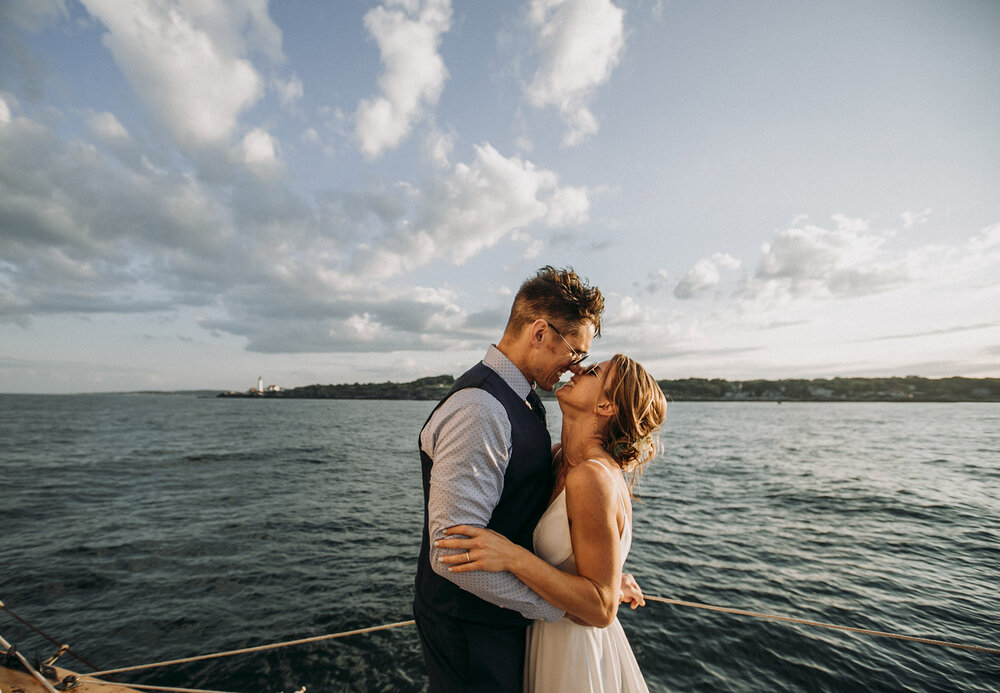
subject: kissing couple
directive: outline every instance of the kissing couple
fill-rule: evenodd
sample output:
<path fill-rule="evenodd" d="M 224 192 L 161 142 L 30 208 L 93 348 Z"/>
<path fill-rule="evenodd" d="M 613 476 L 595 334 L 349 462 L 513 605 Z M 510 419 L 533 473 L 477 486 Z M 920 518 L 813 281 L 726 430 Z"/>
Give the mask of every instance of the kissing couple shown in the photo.
<path fill-rule="evenodd" d="M 600 334 L 604 302 L 601 292 L 580 279 L 573 270 L 543 267 L 519 287 L 501 342 L 490 346 L 483 360 L 461 376 L 426 421 L 419 438 L 425 506 L 423 534 L 415 583 L 414 614 L 432 692 L 642 692 L 648 690 L 616 614 L 620 603 L 644 605 L 641 589 L 623 569 L 632 538 L 632 485 L 638 472 L 657 452 L 657 432 L 666 415 L 666 400 L 656 381 L 638 363 L 621 354 L 588 367 L 583 364 L 592 340 Z M 550 392 L 568 370 L 574 375 L 555 395 L 563 415 L 560 441 L 553 446 L 536 386 Z"/>

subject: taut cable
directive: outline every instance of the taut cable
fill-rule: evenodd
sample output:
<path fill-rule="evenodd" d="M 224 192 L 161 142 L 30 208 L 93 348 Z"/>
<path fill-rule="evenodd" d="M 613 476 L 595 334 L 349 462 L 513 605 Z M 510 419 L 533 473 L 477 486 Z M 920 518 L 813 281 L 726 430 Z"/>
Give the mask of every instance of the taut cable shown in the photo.
<path fill-rule="evenodd" d="M 694 608 L 735 615 L 758 618 L 806 626 L 823 628 L 874 636 L 992 654 L 1000 654 L 1000 648 L 971 644 L 959 643 L 924 637 L 826 623 L 817 621 L 680 600 L 647 595 L 644 600 L 676 606 Z M 414 625 L 414 620 L 400 622 L 283 642 L 153 663 L 93 672 L 86 677 L 90 678 L 149 669 L 282 648 Z M 193 691 L 193 689 L 177 689 L 159 688 L 144 686 L 151 690 Z M 129 684 L 137 688 L 141 686 Z"/>
<path fill-rule="evenodd" d="M 994 654 L 1000 654 L 1000 648 L 958 643 L 916 636 L 885 632 L 848 626 L 838 625 L 803 619 L 710 605 L 652 596 L 645 596 L 646 601 L 654 601 L 672 605 L 702 609 L 730 614 L 753 617 L 810 626 L 896 639 Z"/>
<path fill-rule="evenodd" d="M 172 665 L 262 651 L 317 642 L 406 626 L 415 624 L 414 620 L 407 621 L 319 636 L 235 650 L 160 662 L 95 672 L 87 675 L 93 677 L 161 667 Z"/>
<path fill-rule="evenodd" d="M 163 691 L 175 693 L 233 693 L 231 692 L 202 689 L 194 689 L 162 686 L 144 685 L 131 683 L 127 684 L 114 683 L 97 679 L 93 679 L 88 676 L 82 676 L 79 680 L 90 684 L 110 686 L 110 685 L 123 686 L 129 689 L 133 689 L 157 691 Z"/>
<path fill-rule="evenodd" d="M 94 665 L 73 651 L 68 645 L 64 645 L 9 609 L 2 600 L 0 602 L 0 609 L 7 613 L 37 634 L 59 647 L 66 647 L 66 652 L 75 658 L 79 661 L 92 669 L 96 670 L 99 668 Z"/>

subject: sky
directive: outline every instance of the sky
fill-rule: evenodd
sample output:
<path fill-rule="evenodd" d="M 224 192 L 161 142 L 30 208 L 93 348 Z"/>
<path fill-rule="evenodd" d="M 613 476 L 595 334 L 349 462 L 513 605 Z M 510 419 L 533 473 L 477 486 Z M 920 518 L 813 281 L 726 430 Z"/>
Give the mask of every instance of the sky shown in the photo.
<path fill-rule="evenodd" d="M 519 283 L 543 265 L 570 266 L 602 290 L 607 307 L 594 358 L 626 352 L 660 378 L 1000 377 L 1000 7 L 994 0 L 921 1 L 737 0 L 335 0 L 5 0 L 0 6 L 0 392 L 56 393 L 194 389 L 243 390 L 257 385 L 401 381 L 463 372 L 499 339 Z"/>

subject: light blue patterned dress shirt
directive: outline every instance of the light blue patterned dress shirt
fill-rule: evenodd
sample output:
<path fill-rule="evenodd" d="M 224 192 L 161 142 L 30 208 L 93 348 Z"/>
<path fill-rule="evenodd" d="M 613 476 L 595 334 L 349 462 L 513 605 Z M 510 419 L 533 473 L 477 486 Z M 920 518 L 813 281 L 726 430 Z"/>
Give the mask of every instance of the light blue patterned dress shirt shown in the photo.
<path fill-rule="evenodd" d="M 480 388 L 465 388 L 451 396 L 432 416 L 420 434 L 420 447 L 433 460 L 428 501 L 431 567 L 436 573 L 488 602 L 517 611 L 527 618 L 552 622 L 561 618 L 565 613 L 551 605 L 509 572 L 496 573 L 480 571 L 450 573 L 437 557 L 460 552 L 455 550 L 434 548 L 433 541 L 444 537 L 445 528 L 461 524 L 486 527 L 503 491 L 504 475 L 512 447 L 511 427 L 504 407 L 496 398 Z M 519 369 L 497 348 L 492 344 L 482 362 L 495 371 L 524 400 L 532 387 Z"/>

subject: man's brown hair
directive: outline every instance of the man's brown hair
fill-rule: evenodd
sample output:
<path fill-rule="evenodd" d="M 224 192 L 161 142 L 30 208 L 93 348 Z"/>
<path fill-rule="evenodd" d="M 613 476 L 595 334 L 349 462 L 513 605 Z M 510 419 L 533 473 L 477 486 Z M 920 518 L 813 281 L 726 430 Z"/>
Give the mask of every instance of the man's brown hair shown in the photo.
<path fill-rule="evenodd" d="M 505 332 L 515 336 L 539 317 L 555 325 L 558 330 L 576 333 L 586 323 L 593 325 L 596 337 L 601 335 L 601 318 L 604 308 L 604 300 L 599 289 L 591 286 L 579 277 L 571 267 L 559 269 L 547 265 L 538 270 L 535 275 L 524 281 L 515 297 Z"/>

